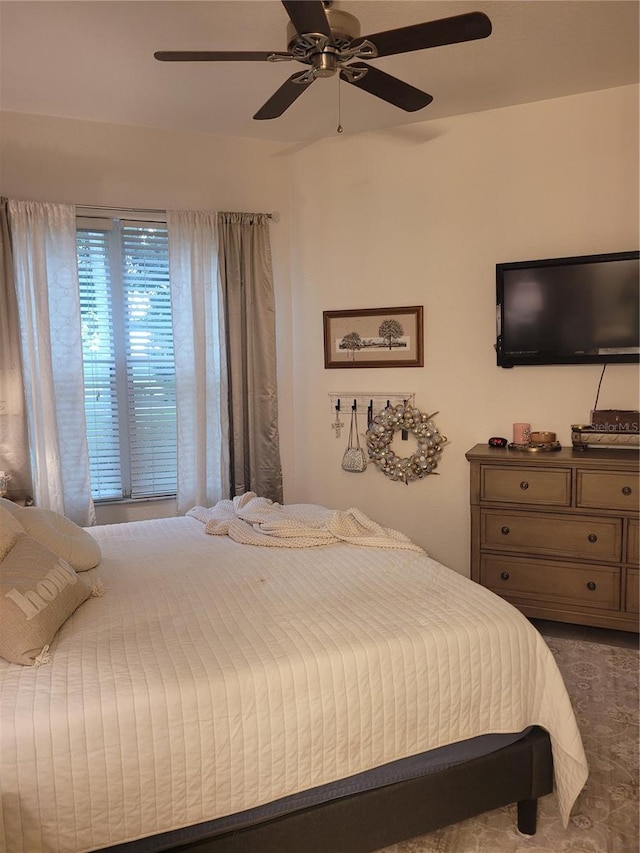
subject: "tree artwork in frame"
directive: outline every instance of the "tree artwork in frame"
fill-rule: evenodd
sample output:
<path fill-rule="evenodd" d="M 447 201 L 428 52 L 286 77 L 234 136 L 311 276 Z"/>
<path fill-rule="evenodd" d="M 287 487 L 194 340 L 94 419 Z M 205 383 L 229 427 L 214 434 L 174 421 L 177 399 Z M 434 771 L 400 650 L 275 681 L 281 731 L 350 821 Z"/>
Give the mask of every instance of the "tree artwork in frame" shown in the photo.
<path fill-rule="evenodd" d="M 413 306 L 337 311 L 327 311 L 323 312 L 324 332 L 324 348 L 325 368 L 413 367 L 424 367 L 423 342 L 423 306 Z"/>

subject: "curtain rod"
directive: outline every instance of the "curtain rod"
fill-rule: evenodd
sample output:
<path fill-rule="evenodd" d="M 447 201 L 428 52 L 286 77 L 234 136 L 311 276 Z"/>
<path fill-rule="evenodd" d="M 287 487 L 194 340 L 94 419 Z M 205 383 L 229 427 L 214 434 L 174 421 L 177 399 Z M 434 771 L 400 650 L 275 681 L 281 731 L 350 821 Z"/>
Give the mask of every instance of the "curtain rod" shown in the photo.
<path fill-rule="evenodd" d="M 141 214 L 161 215 L 166 214 L 166 210 L 162 209 L 131 208 L 125 207 L 117 207 L 98 205 L 88 205 L 80 204 L 75 206 L 80 210 L 107 211 L 114 211 Z M 277 210 L 276 211 L 262 214 L 276 223 L 280 220 L 280 214 Z"/>

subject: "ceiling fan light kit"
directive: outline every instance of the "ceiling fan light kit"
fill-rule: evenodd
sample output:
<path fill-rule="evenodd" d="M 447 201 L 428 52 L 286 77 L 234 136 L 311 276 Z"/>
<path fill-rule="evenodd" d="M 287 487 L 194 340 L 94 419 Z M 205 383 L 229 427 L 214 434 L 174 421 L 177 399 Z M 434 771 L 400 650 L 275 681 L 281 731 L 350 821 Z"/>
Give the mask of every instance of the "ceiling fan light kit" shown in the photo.
<path fill-rule="evenodd" d="M 317 78 L 327 78 L 339 73 L 340 79 L 401 109 L 411 112 L 424 108 L 433 100 L 432 96 L 361 60 L 485 38 L 491 34 L 491 22 L 483 12 L 472 12 L 364 36 L 360 36 L 360 23 L 355 16 L 320 0 L 280 0 L 289 17 L 286 51 L 159 51 L 153 55 L 160 61 L 296 61 L 308 67 L 291 75 L 253 116 L 255 120 L 273 119 L 282 115 Z"/>

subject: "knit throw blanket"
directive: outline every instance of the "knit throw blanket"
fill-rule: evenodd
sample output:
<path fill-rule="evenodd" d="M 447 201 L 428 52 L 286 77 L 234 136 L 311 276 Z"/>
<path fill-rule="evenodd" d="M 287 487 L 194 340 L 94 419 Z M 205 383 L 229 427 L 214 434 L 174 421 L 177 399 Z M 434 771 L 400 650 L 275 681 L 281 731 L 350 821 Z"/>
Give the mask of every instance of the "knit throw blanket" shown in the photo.
<path fill-rule="evenodd" d="M 197 505 L 186 514 L 205 524 L 205 532 L 212 535 L 225 535 L 240 543 L 270 547 L 303 548 L 334 544 L 340 542 L 361 546 L 410 550 L 424 553 L 422 549 L 400 532 L 380 526 L 355 507 L 342 512 L 310 504 L 283 506 L 268 499 L 259 497 L 252 491 L 229 500 L 223 500 L 208 509 Z"/>

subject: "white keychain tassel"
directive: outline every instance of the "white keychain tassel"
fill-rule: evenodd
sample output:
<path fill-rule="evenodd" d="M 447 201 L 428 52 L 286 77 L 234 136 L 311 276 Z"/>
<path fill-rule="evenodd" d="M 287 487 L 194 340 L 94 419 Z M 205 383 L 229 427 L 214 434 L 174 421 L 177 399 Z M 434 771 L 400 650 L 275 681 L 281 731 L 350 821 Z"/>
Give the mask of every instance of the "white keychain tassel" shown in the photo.
<path fill-rule="evenodd" d="M 51 663 L 52 659 L 49 650 L 49 646 L 47 643 L 43 648 L 34 660 L 33 666 L 36 667 L 47 664 Z"/>
<path fill-rule="evenodd" d="M 91 588 L 91 597 L 103 597 L 105 594 L 105 588 L 101 579 L 97 579 L 94 583 Z"/>

